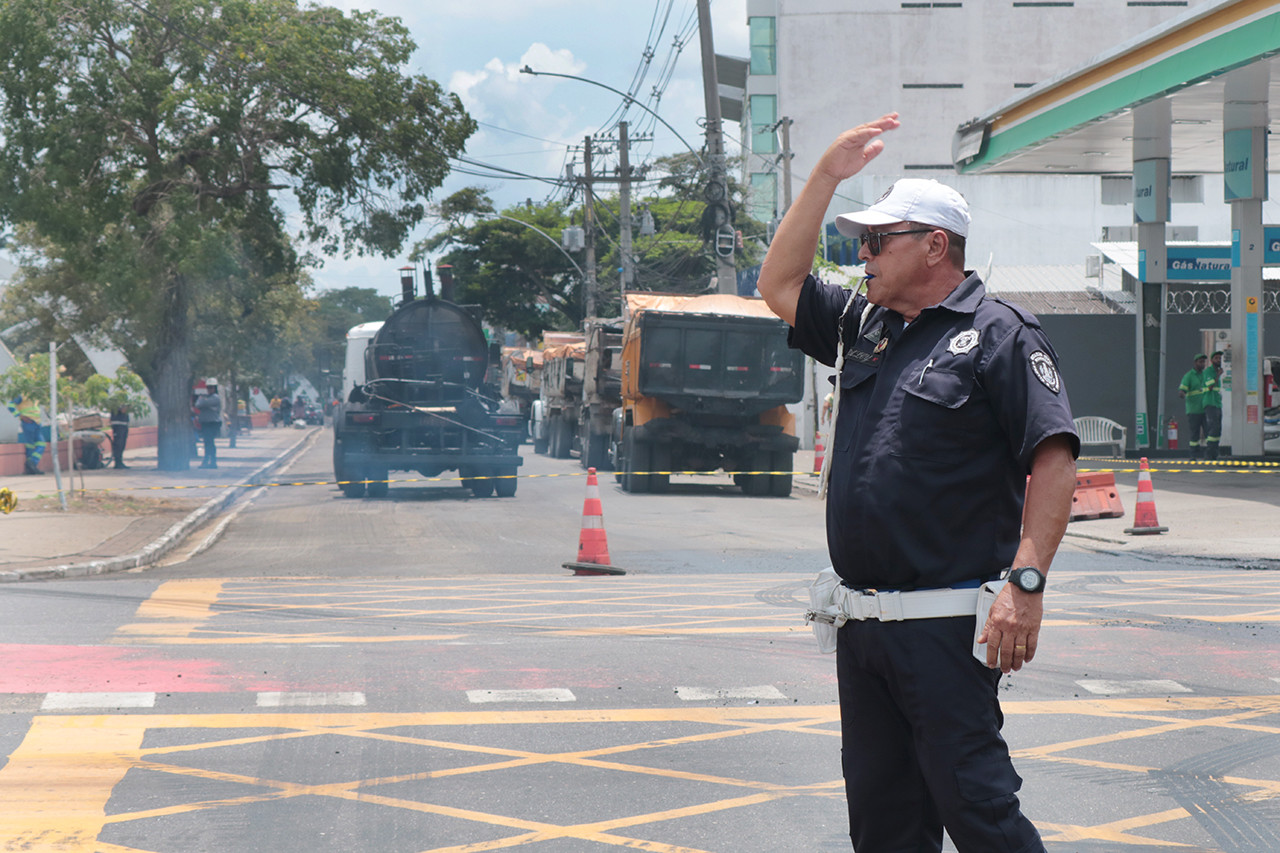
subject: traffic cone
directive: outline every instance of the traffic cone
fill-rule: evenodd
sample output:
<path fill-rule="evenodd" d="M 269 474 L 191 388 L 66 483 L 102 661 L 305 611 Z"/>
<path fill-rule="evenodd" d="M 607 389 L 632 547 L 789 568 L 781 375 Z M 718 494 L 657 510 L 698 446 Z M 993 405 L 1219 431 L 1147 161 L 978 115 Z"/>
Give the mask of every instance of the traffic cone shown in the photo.
<path fill-rule="evenodd" d="M 1124 529 L 1125 534 L 1140 535 L 1165 533 L 1169 528 L 1159 525 L 1156 512 L 1153 489 L 1149 471 L 1148 460 L 1145 456 L 1140 461 L 1138 488 L 1136 503 L 1134 527 Z"/>
<path fill-rule="evenodd" d="M 823 436 L 821 431 L 815 432 L 815 445 L 813 473 L 820 474 L 824 463 L 825 449 Z"/>
<path fill-rule="evenodd" d="M 583 516 L 576 561 L 562 564 L 565 568 L 572 569 L 576 575 L 625 574 L 623 570 L 611 567 L 606 534 L 604 527 L 596 468 L 588 468 L 586 495 L 584 502 Z"/>

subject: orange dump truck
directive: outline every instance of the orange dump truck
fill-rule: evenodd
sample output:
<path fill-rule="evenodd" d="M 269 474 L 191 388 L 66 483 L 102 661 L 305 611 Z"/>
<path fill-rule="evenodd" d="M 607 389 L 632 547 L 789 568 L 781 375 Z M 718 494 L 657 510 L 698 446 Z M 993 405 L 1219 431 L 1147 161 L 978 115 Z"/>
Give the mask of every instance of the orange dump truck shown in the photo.
<path fill-rule="evenodd" d="M 666 491 L 670 471 L 723 469 L 734 472 L 734 480 L 748 495 L 785 496 L 791 494 L 793 455 L 798 446 L 794 417 L 785 406 L 803 399 L 803 354 L 787 347 L 787 327 L 761 300 L 722 294 L 695 296 L 647 293 L 627 294 L 627 312 L 620 357 L 621 406 L 614 411 L 609 454 L 622 487 L 630 492 Z"/>

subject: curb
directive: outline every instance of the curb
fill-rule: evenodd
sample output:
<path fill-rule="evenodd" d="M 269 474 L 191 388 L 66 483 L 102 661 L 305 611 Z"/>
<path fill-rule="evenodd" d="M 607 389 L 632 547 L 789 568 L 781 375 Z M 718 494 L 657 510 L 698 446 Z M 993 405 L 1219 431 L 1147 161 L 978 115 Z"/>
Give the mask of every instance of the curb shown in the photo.
<path fill-rule="evenodd" d="M 24 570 L 0 571 L 0 583 L 95 576 L 142 567 L 154 563 L 182 542 L 191 533 L 245 494 L 246 490 L 238 487 L 256 485 L 298 455 L 319 436 L 321 429 L 315 429 L 305 435 L 275 458 L 261 466 L 221 495 L 211 499 L 191 512 L 162 535 L 139 552 L 101 560 Z"/>

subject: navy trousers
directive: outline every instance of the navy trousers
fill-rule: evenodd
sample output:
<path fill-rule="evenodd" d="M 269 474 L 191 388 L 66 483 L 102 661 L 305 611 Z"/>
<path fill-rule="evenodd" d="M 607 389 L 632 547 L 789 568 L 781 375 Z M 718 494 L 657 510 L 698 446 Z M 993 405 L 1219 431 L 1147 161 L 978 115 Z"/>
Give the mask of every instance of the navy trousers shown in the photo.
<path fill-rule="evenodd" d="M 889 622 L 848 622 L 838 634 L 837 665 L 842 721 L 842 757 L 853 846 L 858 853 L 939 853 L 945 828 L 960 853 L 1041 853 L 1045 849 L 1034 826 L 1021 812 L 1016 794 L 1021 784 L 1000 731 L 1004 719 L 996 696 L 1000 673 L 977 662 L 971 654 L 975 618 L 960 617 Z"/>

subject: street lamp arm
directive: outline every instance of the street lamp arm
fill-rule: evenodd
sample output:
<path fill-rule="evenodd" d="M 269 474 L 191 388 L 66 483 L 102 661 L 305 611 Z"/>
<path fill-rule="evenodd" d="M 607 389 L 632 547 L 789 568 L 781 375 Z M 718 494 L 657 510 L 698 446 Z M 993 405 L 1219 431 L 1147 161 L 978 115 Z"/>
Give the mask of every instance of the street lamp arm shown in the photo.
<path fill-rule="evenodd" d="M 517 223 L 525 226 L 536 232 L 554 245 L 565 257 L 573 266 L 582 280 L 586 279 L 585 273 L 573 259 L 555 239 L 545 232 L 533 225 L 525 221 L 512 217 L 506 216 L 502 214 L 494 213 L 493 216 L 503 220 Z"/>
<path fill-rule="evenodd" d="M 651 115 L 664 125 L 697 158 L 699 165 L 705 168 L 706 164 L 700 154 L 681 136 L 679 132 L 656 112 L 630 95 L 615 88 L 587 78 L 567 74 L 535 71 L 527 64 L 520 69 L 520 73 L 538 76 L 548 76 L 574 80 L 591 84 L 612 92 L 623 98 L 627 105 L 636 105 Z"/>

